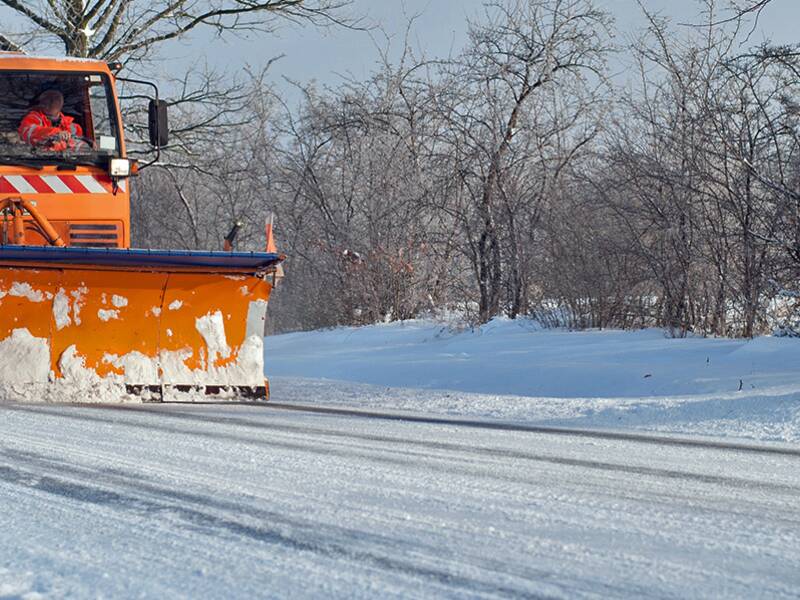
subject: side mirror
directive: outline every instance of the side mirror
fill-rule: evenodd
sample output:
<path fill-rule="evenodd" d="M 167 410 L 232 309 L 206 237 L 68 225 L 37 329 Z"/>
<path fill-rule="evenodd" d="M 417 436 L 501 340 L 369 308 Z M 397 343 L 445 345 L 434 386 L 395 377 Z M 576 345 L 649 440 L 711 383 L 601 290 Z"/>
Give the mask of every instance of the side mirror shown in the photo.
<path fill-rule="evenodd" d="M 167 107 L 167 102 L 163 100 L 154 100 L 150 99 L 148 110 L 148 120 L 150 144 L 158 148 L 168 145 L 169 136 Z"/>

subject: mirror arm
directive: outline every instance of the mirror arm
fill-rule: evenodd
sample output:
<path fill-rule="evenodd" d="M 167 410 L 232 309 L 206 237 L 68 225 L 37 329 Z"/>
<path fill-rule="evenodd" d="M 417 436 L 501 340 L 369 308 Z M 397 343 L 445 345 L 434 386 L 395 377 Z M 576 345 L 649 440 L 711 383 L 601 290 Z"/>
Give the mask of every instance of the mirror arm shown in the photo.
<path fill-rule="evenodd" d="M 152 87 L 154 91 L 155 99 L 158 100 L 159 98 L 159 91 L 157 85 L 150 81 L 142 80 L 120 77 L 116 77 L 116 81 L 119 81 L 131 83 L 136 83 L 146 85 Z M 129 96 L 133 98 L 138 96 Z"/>
<path fill-rule="evenodd" d="M 160 157 L 160 147 L 157 146 L 155 150 L 156 155 L 152 160 L 146 163 L 142 164 L 138 167 L 138 172 L 153 165 L 159 161 Z"/>
<path fill-rule="evenodd" d="M 116 81 L 141 84 L 153 87 L 156 104 L 159 102 L 159 90 L 157 85 L 150 81 L 121 77 L 115 77 Z M 138 169 L 140 171 L 156 163 L 160 158 L 160 145 L 156 145 L 155 148 L 156 156 L 150 161 L 139 166 Z M 144 98 L 152 100 L 149 96 L 133 95 L 131 96 L 121 96 L 117 99 L 130 98 Z"/>

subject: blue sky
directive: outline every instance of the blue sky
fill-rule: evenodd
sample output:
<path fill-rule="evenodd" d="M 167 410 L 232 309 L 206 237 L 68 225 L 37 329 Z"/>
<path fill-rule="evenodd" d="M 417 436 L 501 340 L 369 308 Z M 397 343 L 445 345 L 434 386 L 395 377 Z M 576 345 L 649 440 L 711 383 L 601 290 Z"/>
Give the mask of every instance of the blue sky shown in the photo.
<path fill-rule="evenodd" d="M 166 74 L 179 75 L 188 62 L 205 61 L 221 69 L 238 70 L 246 64 L 257 66 L 278 55 L 285 55 L 273 68 L 272 73 L 278 86 L 283 76 L 300 81 L 316 80 L 323 84 L 336 84 L 340 74 L 350 73 L 358 78 L 366 77 L 376 62 L 375 39 L 383 40 L 380 31 L 367 32 L 333 28 L 325 30 L 285 25 L 272 35 L 222 41 L 209 33 L 197 34 L 188 40 L 165 47 L 160 65 Z M 423 49 L 429 57 L 445 56 L 463 45 L 466 36 L 467 18 L 481 14 L 484 0 L 353 0 L 349 11 L 355 15 L 364 15 L 367 23 L 380 24 L 393 39 L 395 48 L 401 48 L 406 25 L 411 15 L 419 15 L 414 24 L 411 41 L 415 47 Z M 796 0 L 775 0 L 764 12 L 752 39 L 756 42 L 769 38 L 782 43 L 799 43 L 800 3 Z M 597 0 L 598 4 L 612 14 L 616 20 L 620 37 L 644 27 L 644 21 L 635 0 Z M 679 22 L 696 21 L 699 10 L 698 0 L 643 0 L 647 7 Z M 0 23 L 9 23 L 8 9 L 0 9 Z"/>
<path fill-rule="evenodd" d="M 262 64 L 271 57 L 283 54 L 283 58 L 273 66 L 272 73 L 278 86 L 283 76 L 300 81 L 315 80 L 323 84 L 335 85 L 342 74 L 349 73 L 358 78 L 366 77 L 376 62 L 375 39 L 385 44 L 385 39 L 378 30 L 371 33 L 339 29 L 323 30 L 285 26 L 274 35 L 246 40 L 212 41 L 214 51 L 208 62 L 220 67 L 234 69 L 245 62 L 255 65 Z M 364 15 L 367 22 L 380 23 L 384 31 L 392 37 L 395 50 L 402 47 L 407 22 L 412 15 L 417 15 L 413 25 L 411 40 L 413 46 L 424 50 L 428 57 L 439 57 L 458 50 L 466 40 L 467 19 L 479 16 L 483 10 L 484 0 L 354 0 L 350 9 L 352 14 Z M 799 43 L 800 3 L 796 0 L 775 0 L 762 14 L 751 39 L 756 43 L 768 38 L 781 43 Z M 614 16 L 621 42 L 646 24 L 635 0 L 597 0 L 597 4 Z M 696 0 L 643 0 L 648 9 L 671 18 L 676 22 L 698 22 L 701 7 Z M 170 50 L 188 60 L 197 56 L 195 42 Z M 624 71 L 624 60 L 613 67 Z"/>

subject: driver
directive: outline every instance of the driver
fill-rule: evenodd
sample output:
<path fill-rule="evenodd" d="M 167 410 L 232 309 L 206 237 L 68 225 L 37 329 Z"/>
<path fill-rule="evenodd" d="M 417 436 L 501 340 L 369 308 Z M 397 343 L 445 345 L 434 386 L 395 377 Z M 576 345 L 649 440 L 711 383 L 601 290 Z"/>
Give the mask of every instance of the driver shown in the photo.
<path fill-rule="evenodd" d="M 39 95 L 36 103 L 22 120 L 18 129 L 18 133 L 21 140 L 34 146 L 41 146 L 52 151 L 62 151 L 84 145 L 80 139 L 83 134 L 82 129 L 79 124 L 75 123 L 73 118 L 61 112 L 64 104 L 63 94 L 59 91 L 54 89 L 48 89 Z"/>

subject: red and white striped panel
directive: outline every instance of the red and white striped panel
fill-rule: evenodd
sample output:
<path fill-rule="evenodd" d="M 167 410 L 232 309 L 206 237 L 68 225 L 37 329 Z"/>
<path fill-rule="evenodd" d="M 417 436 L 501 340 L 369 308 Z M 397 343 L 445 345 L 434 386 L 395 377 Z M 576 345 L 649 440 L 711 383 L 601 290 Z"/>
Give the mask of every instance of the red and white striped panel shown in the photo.
<path fill-rule="evenodd" d="M 88 175 L 0 175 L 0 193 L 41 194 L 107 194 L 112 193 L 112 181 L 108 176 Z M 125 191 L 127 184 L 126 179 L 120 179 L 118 185 L 120 191 Z"/>

